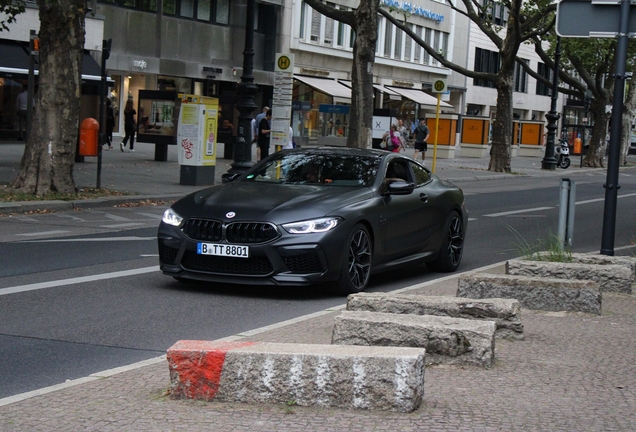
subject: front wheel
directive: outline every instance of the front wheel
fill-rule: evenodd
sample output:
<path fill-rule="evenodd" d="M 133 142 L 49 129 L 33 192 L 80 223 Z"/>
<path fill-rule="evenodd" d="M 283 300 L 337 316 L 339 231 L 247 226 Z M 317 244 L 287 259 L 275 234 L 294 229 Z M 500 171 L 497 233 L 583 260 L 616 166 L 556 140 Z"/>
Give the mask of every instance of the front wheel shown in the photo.
<path fill-rule="evenodd" d="M 560 166 L 561 168 L 566 169 L 570 166 L 571 161 L 569 157 L 563 157 L 562 159 L 561 157 Z"/>
<path fill-rule="evenodd" d="M 464 235 L 463 230 L 463 224 L 460 215 L 453 211 L 447 218 L 444 227 L 444 237 L 441 244 L 438 258 L 434 261 L 426 264 L 432 270 L 444 272 L 453 272 L 458 268 L 462 258 L 463 252 Z"/>
<path fill-rule="evenodd" d="M 344 254 L 340 278 L 336 283 L 335 292 L 341 295 L 347 295 L 363 291 L 367 286 L 370 277 L 372 257 L 372 247 L 369 233 L 366 227 L 361 224 L 357 224 L 349 235 L 347 243 L 348 253 Z"/>

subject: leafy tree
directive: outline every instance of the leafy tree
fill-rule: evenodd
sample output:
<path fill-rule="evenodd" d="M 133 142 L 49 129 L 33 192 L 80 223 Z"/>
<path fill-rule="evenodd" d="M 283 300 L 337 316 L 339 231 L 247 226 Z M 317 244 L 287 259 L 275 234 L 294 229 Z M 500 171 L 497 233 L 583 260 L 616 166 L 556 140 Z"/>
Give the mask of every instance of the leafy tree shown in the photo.
<path fill-rule="evenodd" d="M 492 1 L 460 0 L 461 8 L 450 2 L 452 9 L 469 18 L 494 44 L 499 50 L 501 62 L 497 73 L 475 72 L 447 60 L 413 32 L 407 24 L 393 17 L 390 11 L 381 8 L 379 12 L 395 25 L 406 33 L 442 65 L 464 75 L 476 79 L 486 80 L 494 83 L 497 90 L 497 118 L 493 125 L 493 134 L 489 170 L 497 172 L 510 172 L 512 133 L 514 69 L 520 45 L 548 32 L 554 26 L 556 5 L 548 0 L 534 0 L 530 1 L 516 0 Z M 492 11 L 501 6 L 505 7 L 508 13 L 507 22 L 502 27 L 493 17 Z"/>
<path fill-rule="evenodd" d="M 371 148 L 372 138 L 373 100 L 373 67 L 375 59 L 375 50 L 377 39 L 377 17 L 379 6 L 379 0 L 360 0 L 358 7 L 350 11 L 341 10 L 324 3 L 319 0 L 304 0 L 308 5 L 321 14 L 350 26 L 355 33 L 353 50 L 351 115 L 347 147 Z"/>
<path fill-rule="evenodd" d="M 76 194 L 76 187 L 72 176 L 78 132 L 81 83 L 82 54 L 85 40 L 85 24 L 86 0 L 37 0 L 40 21 L 39 40 L 39 54 L 40 58 L 39 83 L 35 104 L 32 124 L 17 178 L 13 181 L 12 186 L 16 191 L 38 195 L 45 195 L 52 192 Z"/>
<path fill-rule="evenodd" d="M 0 0 L 0 15 L 3 15 L 3 19 L 0 22 L 0 31 L 5 30 L 9 30 L 6 24 L 10 24 L 16 21 L 15 16 L 25 11 L 25 0 Z"/>

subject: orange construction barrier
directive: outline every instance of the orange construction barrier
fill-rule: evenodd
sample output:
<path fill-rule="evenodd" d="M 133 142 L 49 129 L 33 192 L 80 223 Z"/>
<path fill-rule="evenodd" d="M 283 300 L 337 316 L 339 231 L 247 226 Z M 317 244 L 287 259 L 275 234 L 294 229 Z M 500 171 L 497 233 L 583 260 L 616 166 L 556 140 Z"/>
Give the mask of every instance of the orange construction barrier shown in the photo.
<path fill-rule="evenodd" d="M 87 118 L 82 121 L 80 128 L 79 151 L 79 156 L 98 156 L 98 146 L 99 124 L 97 120 L 93 118 Z"/>

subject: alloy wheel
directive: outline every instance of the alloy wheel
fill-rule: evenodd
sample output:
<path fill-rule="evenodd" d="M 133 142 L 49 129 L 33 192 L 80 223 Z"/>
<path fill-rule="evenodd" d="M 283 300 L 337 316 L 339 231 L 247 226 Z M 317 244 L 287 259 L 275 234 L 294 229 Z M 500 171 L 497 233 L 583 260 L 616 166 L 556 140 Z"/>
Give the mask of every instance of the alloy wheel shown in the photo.
<path fill-rule="evenodd" d="M 371 246 L 369 237 L 366 231 L 361 229 L 352 236 L 349 248 L 349 275 L 351 283 L 356 290 L 361 291 L 366 285 L 370 274 L 371 260 Z"/>
<path fill-rule="evenodd" d="M 462 256 L 463 248 L 463 231 L 462 222 L 459 216 L 454 216 L 451 221 L 449 226 L 448 237 L 448 254 L 449 262 L 454 266 L 458 266 Z"/>

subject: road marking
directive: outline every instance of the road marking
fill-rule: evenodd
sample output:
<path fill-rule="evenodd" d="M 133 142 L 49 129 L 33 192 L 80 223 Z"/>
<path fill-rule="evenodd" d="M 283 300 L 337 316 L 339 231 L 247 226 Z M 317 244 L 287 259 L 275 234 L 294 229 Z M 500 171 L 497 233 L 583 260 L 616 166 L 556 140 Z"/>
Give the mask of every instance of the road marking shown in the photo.
<path fill-rule="evenodd" d="M 539 211 L 551 209 L 555 208 L 553 207 L 538 207 L 540 208 L 535 208 L 527 209 L 512 211 L 497 213 L 484 215 L 484 217 L 497 217 L 523 213 Z"/>
<path fill-rule="evenodd" d="M 140 257 L 159 257 L 159 254 L 140 254 Z"/>
<path fill-rule="evenodd" d="M 67 279 L 17 286 L 4 288 L 0 288 L 0 296 L 5 295 L 55 287 L 110 279 L 154 272 L 159 271 L 159 266 L 151 266 L 153 267 L 148 267 L 122 271 L 101 274 Z"/>
<path fill-rule="evenodd" d="M 117 221 L 131 221 L 129 220 L 131 219 L 120 216 L 108 213 L 104 213 L 104 216 L 109 219 Z"/>
<path fill-rule="evenodd" d="M 68 239 L 65 238 L 61 239 L 53 239 L 31 240 L 19 242 L 22 243 L 35 243 L 50 242 L 48 243 L 57 242 L 98 242 L 121 241 L 128 241 L 151 240 L 156 240 L 156 237 L 142 237 L 129 236 L 125 237 L 120 237 L 98 238 L 90 238 Z"/>
<path fill-rule="evenodd" d="M 59 234 L 68 233 L 72 231 L 59 230 L 55 230 L 53 231 L 47 231 L 34 233 L 16 234 L 18 236 L 33 236 L 46 235 Z"/>
<path fill-rule="evenodd" d="M 137 214 L 151 218 L 156 219 L 162 219 L 163 215 L 162 214 L 160 215 L 149 213 L 144 213 L 138 212 Z"/>
<path fill-rule="evenodd" d="M 544 218 L 547 216 L 545 215 L 511 215 L 508 217 L 513 218 Z"/>
<path fill-rule="evenodd" d="M 478 220 L 478 218 L 469 218 L 468 220 L 469 222 L 472 221 Z"/>
<path fill-rule="evenodd" d="M 606 199 L 604 197 L 602 198 L 593 199 L 581 201 L 576 202 L 576 205 L 579 205 L 591 203 L 603 201 Z M 618 195 L 617 197 L 618 199 L 636 196 L 636 193 L 630 193 L 632 194 Z"/>
<path fill-rule="evenodd" d="M 87 220 L 68 214 L 57 214 L 57 213 L 53 215 L 59 218 L 68 218 L 72 220 L 73 221 L 80 222 L 84 222 Z"/>
<path fill-rule="evenodd" d="M 125 223 L 114 225 L 104 225 L 98 226 L 101 228 L 120 228 L 125 227 L 140 226 L 145 224 L 143 223 L 134 223 L 130 222 L 132 223 Z"/>

